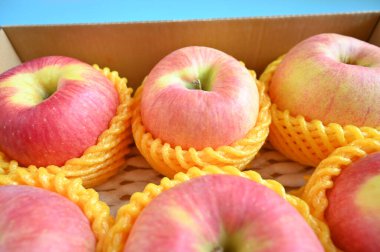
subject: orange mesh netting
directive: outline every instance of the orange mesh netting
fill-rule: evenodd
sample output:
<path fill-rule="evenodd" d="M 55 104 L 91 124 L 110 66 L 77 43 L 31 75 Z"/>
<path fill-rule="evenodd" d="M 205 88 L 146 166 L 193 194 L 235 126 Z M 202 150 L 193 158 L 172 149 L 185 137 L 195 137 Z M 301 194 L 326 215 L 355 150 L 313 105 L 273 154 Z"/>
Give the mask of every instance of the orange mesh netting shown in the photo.
<path fill-rule="evenodd" d="M 52 165 L 46 167 L 50 172 L 55 173 L 63 172 L 69 178 L 81 178 L 85 187 L 92 187 L 101 184 L 109 178 L 117 173 L 120 168 L 124 166 L 126 161 L 125 157 L 129 152 L 130 148 L 129 146 L 132 142 L 131 129 L 130 131 L 131 107 L 132 101 L 131 97 L 132 89 L 127 87 L 127 82 L 126 78 L 120 78 L 117 71 L 112 71 L 108 68 L 101 69 L 96 65 L 93 66 L 101 72 L 114 84 L 119 96 L 120 103 L 117 109 L 116 115 L 111 120 L 109 128 L 99 136 L 97 144 L 88 148 L 81 157 L 68 160 L 64 165 L 60 167 Z M 0 151 L 0 173 L 9 173 L 19 167 L 17 161 L 9 159 Z M 27 168 L 36 167 L 32 165 Z"/>
<path fill-rule="evenodd" d="M 333 151 L 337 148 L 348 144 L 357 139 L 369 138 L 380 139 L 380 125 L 378 128 L 366 127 L 357 127 L 353 125 L 342 126 L 335 123 L 331 123 L 326 126 L 319 120 L 307 121 L 302 115 L 292 116 L 288 110 L 281 111 L 277 108 L 276 104 L 272 104 L 271 109 L 272 123 L 270 127 L 270 133 L 268 138 L 272 145 L 286 156 L 291 159 L 303 164 L 311 166 L 317 166 L 321 160 L 325 158 Z M 272 77 L 277 67 L 280 63 L 283 57 L 281 57 L 268 65 L 259 79 L 269 87 Z"/>
<path fill-rule="evenodd" d="M 239 140 L 228 146 L 221 146 L 215 150 L 209 147 L 199 151 L 194 148 L 189 148 L 187 151 L 178 146 L 173 147 L 159 139 L 155 139 L 150 133 L 146 131 L 141 119 L 140 106 L 141 96 L 143 85 L 137 89 L 134 99 L 134 109 L 132 119 L 132 127 L 133 135 L 136 145 L 143 156 L 154 169 L 168 177 L 173 177 L 175 173 L 185 171 L 194 166 L 199 167 L 204 167 L 208 165 L 216 165 L 220 166 L 231 165 L 236 167 L 242 169 L 253 159 L 264 143 L 269 132 L 269 125 L 271 121 L 269 110 L 270 104 L 270 100 L 265 86 L 261 81 L 256 81 L 259 93 L 260 105 L 256 126 L 247 133 L 246 137 Z M 256 79 L 256 75 L 254 71 L 250 71 L 254 79 Z"/>
<path fill-rule="evenodd" d="M 110 210 L 106 203 L 99 201 L 98 193 L 92 189 L 86 189 L 83 187 L 80 179 L 72 179 L 72 180 L 65 178 L 64 173 L 53 174 L 46 170 L 46 168 L 42 168 L 38 169 L 34 167 L 30 167 L 29 169 L 17 168 L 10 174 L 4 174 L 0 175 L 0 185 L 27 185 L 42 188 L 54 192 L 63 196 L 79 206 L 85 216 L 89 219 L 92 230 L 97 240 L 96 251 L 101 251 L 103 246 L 105 236 L 109 230 L 114 221 L 110 214 Z"/>
<path fill-rule="evenodd" d="M 261 184 L 269 188 L 274 191 L 296 208 L 303 217 L 312 228 L 317 235 L 326 250 L 330 251 L 333 246 L 328 233 L 326 225 L 316 219 L 310 214 L 308 205 L 302 200 L 286 193 L 284 187 L 279 183 L 273 180 L 264 180 L 257 172 L 251 171 L 242 172 L 231 166 L 220 167 L 212 166 L 207 166 L 202 170 L 195 167 L 190 168 L 186 174 L 181 172 L 175 175 L 171 181 L 168 177 L 162 179 L 160 185 L 148 184 L 145 188 L 143 192 L 137 192 L 132 195 L 130 202 L 119 209 L 115 223 L 110 230 L 105 240 L 104 247 L 104 251 L 111 252 L 115 252 L 122 251 L 132 227 L 141 212 L 145 207 L 149 203 L 162 192 L 171 188 L 178 184 L 200 176 L 211 174 L 229 174 L 244 177 Z"/>
<path fill-rule="evenodd" d="M 302 191 L 302 198 L 309 203 L 312 212 L 318 219 L 324 220 L 324 212 L 327 207 L 328 203 L 326 195 L 327 190 L 334 186 L 333 179 L 340 174 L 342 170 L 355 161 L 366 156 L 371 153 L 380 152 L 380 141 L 372 139 L 361 139 L 355 141 L 348 145 L 337 149 L 327 158 L 322 161 L 311 176 Z"/>

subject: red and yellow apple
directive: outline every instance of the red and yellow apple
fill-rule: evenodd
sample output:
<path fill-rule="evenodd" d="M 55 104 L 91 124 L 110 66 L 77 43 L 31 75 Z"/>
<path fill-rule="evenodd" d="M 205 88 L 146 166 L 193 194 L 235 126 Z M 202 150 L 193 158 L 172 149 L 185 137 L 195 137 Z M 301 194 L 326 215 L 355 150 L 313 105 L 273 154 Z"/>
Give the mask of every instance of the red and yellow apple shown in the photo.
<path fill-rule="evenodd" d="M 72 58 L 57 56 L 49 56 L 36 59 L 20 65 L 0 75 L 0 151 L 4 152 L 8 157 L 17 161 L 25 166 L 33 164 L 37 166 L 62 165 L 70 158 L 80 157 L 87 148 L 95 144 L 100 134 L 108 128 L 110 121 L 115 114 L 119 100 L 118 95 L 112 83 L 98 71 L 89 65 Z"/>
<path fill-rule="evenodd" d="M 376 127 L 380 126 L 380 48 L 363 41 L 354 38 L 336 34 L 320 34 L 309 38 L 294 46 L 285 56 L 273 75 L 269 89 L 271 100 L 281 110 L 289 110 L 293 116 L 302 115 L 308 120 L 318 119 L 325 123 L 337 123 L 343 125 L 352 124 L 359 127 L 364 126 Z"/>
<path fill-rule="evenodd" d="M 309 251 L 324 251 L 317 237 L 299 213 L 286 201 L 267 187 L 242 177 L 230 175 L 208 175 L 196 178 L 176 186 L 162 193 L 149 203 L 140 214 L 133 226 L 123 251 L 170 251 L 174 252 L 193 251 L 239 251 L 243 252 L 262 251 Z"/>
<path fill-rule="evenodd" d="M 339 176 L 335 179 L 333 188 L 327 192 L 328 206 L 325 213 L 325 217 L 331 231 L 332 238 L 336 246 L 347 252 L 357 252 L 361 251 L 372 252 L 376 252 L 380 251 L 380 152 L 376 152 L 356 161 L 344 169 Z"/>
<path fill-rule="evenodd" d="M 154 67 L 144 81 L 144 87 L 141 102 L 141 112 L 142 122 L 147 130 L 154 138 L 159 138 L 173 146 L 180 146 L 186 149 L 193 147 L 198 150 L 208 147 L 216 148 L 224 145 L 228 145 L 245 136 L 251 128 L 255 127 L 259 106 L 259 99 L 257 87 L 254 79 L 244 65 L 232 57 L 223 52 L 212 48 L 191 46 L 176 50 L 165 57 Z"/>
<path fill-rule="evenodd" d="M 96 239 L 91 229 L 90 223 L 79 207 L 72 202 L 60 195 L 43 189 L 29 186 L 12 185 L 0 186 L 0 251 L 25 252 L 23 251 L 36 252 L 46 251 L 65 252 L 91 252 L 95 251 Z"/>

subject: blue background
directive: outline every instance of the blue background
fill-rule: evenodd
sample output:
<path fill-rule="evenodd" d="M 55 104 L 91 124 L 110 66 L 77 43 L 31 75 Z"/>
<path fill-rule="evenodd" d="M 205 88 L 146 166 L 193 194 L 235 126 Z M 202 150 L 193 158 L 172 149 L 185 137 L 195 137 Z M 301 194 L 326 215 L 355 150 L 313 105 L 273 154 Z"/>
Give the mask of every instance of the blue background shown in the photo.
<path fill-rule="evenodd" d="M 136 1 L 106 0 L 97 0 L 93 1 L 87 0 L 80 1 L 70 0 L 38 0 L 34 1 L 30 0 L 0 0 L 0 25 L 24 25 L 53 24 L 82 23 L 115 22 L 129 22 L 148 21 L 171 20 L 184 20 L 218 18 L 232 18 L 261 16 L 313 14 L 345 12 L 368 11 L 380 11 L 380 0 L 295 0 L 263 0 L 251 1 L 235 0 L 229 1 L 225 0 L 215 1 L 198 0 L 174 1 L 163 0 L 159 1 L 148 0 Z"/>

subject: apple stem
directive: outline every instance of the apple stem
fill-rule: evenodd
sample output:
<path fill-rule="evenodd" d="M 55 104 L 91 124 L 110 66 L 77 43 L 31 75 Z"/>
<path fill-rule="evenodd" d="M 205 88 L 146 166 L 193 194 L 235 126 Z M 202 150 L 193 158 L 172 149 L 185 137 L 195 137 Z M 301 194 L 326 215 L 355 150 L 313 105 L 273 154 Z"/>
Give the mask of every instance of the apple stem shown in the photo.
<path fill-rule="evenodd" d="M 200 80 L 198 79 L 197 79 L 193 81 L 192 84 L 194 87 L 194 89 L 197 89 L 202 90 L 202 85 Z"/>
<path fill-rule="evenodd" d="M 213 252 L 223 252 L 224 251 L 223 247 L 218 246 L 211 251 Z"/>

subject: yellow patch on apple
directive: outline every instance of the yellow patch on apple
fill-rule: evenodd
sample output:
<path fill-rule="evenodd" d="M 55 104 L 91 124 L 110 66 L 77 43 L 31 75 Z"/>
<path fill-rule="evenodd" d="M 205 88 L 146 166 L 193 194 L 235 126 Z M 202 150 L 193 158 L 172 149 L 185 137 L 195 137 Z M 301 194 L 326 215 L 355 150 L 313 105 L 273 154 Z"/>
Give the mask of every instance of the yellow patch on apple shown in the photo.
<path fill-rule="evenodd" d="M 359 189 L 356 195 L 355 202 L 358 206 L 360 206 L 363 210 L 371 212 L 379 212 L 380 210 L 380 202 L 375 199 L 380 199 L 380 175 L 377 175 L 367 180 Z M 380 215 L 376 215 L 379 217 L 380 219 Z"/>
<path fill-rule="evenodd" d="M 76 64 L 71 64 L 66 66 L 46 66 L 34 72 L 29 72 L 16 74 L 8 78 L 2 83 L 0 83 L 0 89 L 5 88 L 11 87 L 22 90 L 9 98 L 14 103 L 22 105 L 35 105 L 39 103 L 48 97 L 58 89 L 58 83 L 61 78 L 73 80 L 83 80 L 83 70 L 80 65 Z"/>

